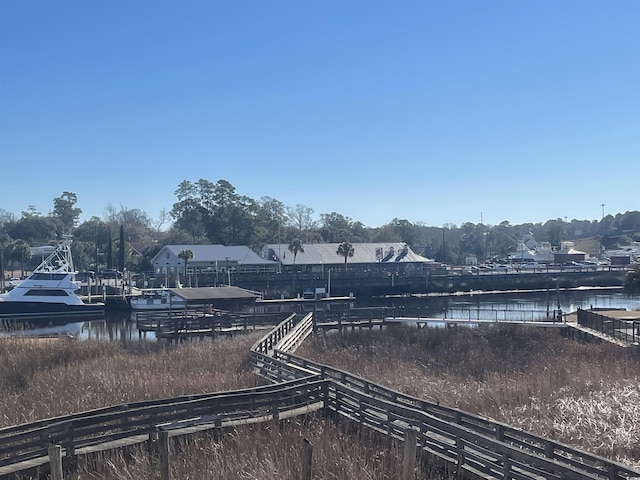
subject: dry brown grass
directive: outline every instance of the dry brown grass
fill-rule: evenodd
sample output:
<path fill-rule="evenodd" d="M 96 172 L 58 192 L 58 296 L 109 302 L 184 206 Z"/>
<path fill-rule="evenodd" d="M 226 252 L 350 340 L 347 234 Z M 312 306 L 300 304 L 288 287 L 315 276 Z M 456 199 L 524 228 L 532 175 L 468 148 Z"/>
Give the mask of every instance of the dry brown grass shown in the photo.
<path fill-rule="evenodd" d="M 307 417 L 271 424 L 242 427 L 221 437 L 220 441 L 215 441 L 205 435 L 175 442 L 170 451 L 170 477 L 182 479 L 199 478 L 232 480 L 265 479 L 297 480 L 301 478 L 301 458 L 303 439 L 308 439 L 313 445 L 313 478 L 338 480 L 357 479 L 371 480 L 400 479 L 402 472 L 402 445 L 394 441 L 389 444 L 368 430 L 354 432 L 351 426 L 337 424 L 330 420 L 313 417 Z M 80 468 L 75 477 L 68 478 L 110 480 L 154 479 L 158 478 L 157 469 L 144 448 L 133 451 L 133 459 L 123 454 L 112 454 L 96 463 L 98 468 Z M 447 478 L 446 472 L 434 468 L 421 471 L 416 478 Z"/>
<path fill-rule="evenodd" d="M 260 382 L 249 366 L 249 349 L 261 334 L 256 334 L 211 342 L 195 342 L 169 348 L 154 342 L 129 343 L 86 341 L 35 342 L 5 339 L 0 340 L 0 426 L 6 426 L 131 401 L 251 387 Z M 197 437 L 180 442 L 171 454 L 171 478 L 253 479 L 274 478 L 299 479 L 302 438 L 308 438 L 314 445 L 314 477 L 338 480 L 359 479 L 400 479 L 402 457 L 396 444 L 380 446 L 380 439 L 370 432 L 354 432 L 338 426 L 332 421 L 309 417 L 307 422 L 300 419 L 239 429 L 223 436 L 218 443 L 207 437 Z M 99 455 L 97 460 L 64 478 L 123 479 L 159 479 L 157 468 L 150 459 L 146 447 L 132 449 L 132 457 L 122 452 L 110 452 Z M 427 478 L 440 478 L 437 470 L 432 470 Z"/>
<path fill-rule="evenodd" d="M 0 427 L 127 402 L 251 387 L 258 384 L 258 379 L 250 369 L 248 351 L 260 334 L 255 334 L 210 342 L 186 343 L 174 348 L 168 348 L 156 342 L 137 342 L 129 343 L 86 341 L 79 342 L 74 340 L 42 343 L 11 339 L 0 339 Z"/>
<path fill-rule="evenodd" d="M 640 397 L 638 383 L 638 357 L 607 345 L 587 345 L 565 340 L 555 333 L 516 329 L 478 330 L 416 330 L 400 328 L 388 331 L 313 336 L 299 353 L 320 362 L 330 364 L 403 392 L 490 417 L 635 466 L 640 465 Z M 75 342 L 36 343 L 0 339 L 0 425 L 4 426 L 131 401 L 251 387 L 259 382 L 249 367 L 249 349 L 259 334 L 212 342 L 196 342 L 168 348 L 153 342 Z M 402 456 L 395 444 L 389 450 L 369 433 L 347 431 L 329 421 L 315 419 L 307 423 L 297 420 L 279 424 L 242 428 L 216 442 L 206 438 L 195 438 L 177 448 L 182 454 L 172 453 L 172 478 L 227 478 L 232 479 L 299 478 L 301 443 L 304 436 L 314 443 L 314 478 L 347 479 L 400 478 Z M 120 452 L 105 457 L 97 470 L 82 468 L 75 478 L 118 479 L 159 478 L 144 449 L 135 451 L 133 464 Z M 422 478 L 440 478 L 446 474 L 436 470 L 425 473 Z"/>
<path fill-rule="evenodd" d="M 517 328 L 501 328 L 490 330 L 455 330 L 397 328 L 384 332 L 362 332 L 315 336 L 298 352 L 302 356 L 343 369 L 386 386 L 411 395 L 495 419 L 591 452 L 640 467 L 640 361 L 635 353 L 607 344 L 585 344 L 563 339 L 557 332 Z"/>

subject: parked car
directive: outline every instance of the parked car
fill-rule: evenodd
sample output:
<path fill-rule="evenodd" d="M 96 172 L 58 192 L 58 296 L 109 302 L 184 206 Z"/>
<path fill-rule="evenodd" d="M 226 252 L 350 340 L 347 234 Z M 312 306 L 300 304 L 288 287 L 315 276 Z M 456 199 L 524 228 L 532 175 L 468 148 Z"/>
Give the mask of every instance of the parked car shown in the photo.
<path fill-rule="evenodd" d="M 122 273 L 115 269 L 106 269 L 102 270 L 101 275 L 104 278 L 122 278 Z"/>
<path fill-rule="evenodd" d="M 508 265 L 504 265 L 500 264 L 499 265 L 495 265 L 491 268 L 494 270 L 499 271 L 506 271 L 510 268 L 509 267 Z"/>
<path fill-rule="evenodd" d="M 527 262 L 529 263 L 524 263 L 521 268 L 524 269 L 541 269 L 545 268 L 544 265 L 536 262 Z"/>
<path fill-rule="evenodd" d="M 582 266 L 580 267 L 582 267 L 588 270 L 596 270 L 598 266 L 597 262 L 587 261 L 583 261 L 578 263 Z"/>
<path fill-rule="evenodd" d="M 22 283 L 22 279 L 18 277 L 11 277 L 8 283 L 10 287 L 15 287 Z"/>

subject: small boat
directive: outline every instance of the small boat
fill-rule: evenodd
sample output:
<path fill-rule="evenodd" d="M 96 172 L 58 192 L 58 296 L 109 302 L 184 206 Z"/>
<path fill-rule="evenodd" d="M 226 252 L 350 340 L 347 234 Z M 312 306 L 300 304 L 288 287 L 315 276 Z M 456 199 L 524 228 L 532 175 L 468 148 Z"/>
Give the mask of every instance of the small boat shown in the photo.
<path fill-rule="evenodd" d="M 0 295 L 0 319 L 5 325 L 14 322 L 28 321 L 34 325 L 46 325 L 55 320 L 64 322 L 71 318 L 87 317 L 98 318 L 104 315 L 105 306 L 101 303 L 91 304 L 84 303 L 80 297 L 75 293 L 80 287 L 75 281 L 75 273 L 70 249 L 71 239 L 67 238 L 58 244 L 55 250 L 34 270 L 32 274 L 6 293 Z"/>
<path fill-rule="evenodd" d="M 130 298 L 130 305 L 133 311 L 158 311 L 179 310 L 187 308 L 185 300 L 171 293 L 170 289 L 164 288 L 159 289 L 145 289 L 141 290 L 141 294 Z"/>

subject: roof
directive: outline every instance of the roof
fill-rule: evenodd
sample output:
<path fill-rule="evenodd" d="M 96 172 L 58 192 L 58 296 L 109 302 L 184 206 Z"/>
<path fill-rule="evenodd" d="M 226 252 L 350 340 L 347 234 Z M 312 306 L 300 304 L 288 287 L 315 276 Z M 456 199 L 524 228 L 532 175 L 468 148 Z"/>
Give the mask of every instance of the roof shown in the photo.
<path fill-rule="evenodd" d="M 385 259 L 383 263 L 393 263 L 397 262 L 408 263 L 433 263 L 434 261 L 415 253 L 404 242 L 391 242 L 389 243 L 353 243 L 354 252 L 353 257 L 348 257 L 347 262 L 352 264 L 359 263 L 371 264 L 380 262 Z M 337 253 L 340 243 L 320 243 L 318 244 L 302 244 L 304 251 L 299 251 L 295 257 L 295 264 L 319 265 L 324 264 L 344 264 L 345 258 Z M 285 265 L 292 265 L 294 261 L 294 255 L 288 248 L 288 244 L 269 244 L 264 248 L 273 250 L 276 257 Z"/>
<path fill-rule="evenodd" d="M 188 302 L 200 302 L 220 300 L 238 300 L 253 301 L 258 298 L 258 294 L 235 286 L 224 286 L 220 287 L 207 287 L 185 288 L 170 288 L 171 293 L 182 298 Z"/>
<path fill-rule="evenodd" d="M 168 250 L 177 256 L 183 250 L 191 250 L 194 256 L 189 261 L 190 264 L 204 262 L 208 262 L 212 263 L 218 261 L 223 262 L 228 261 L 242 265 L 245 264 L 249 265 L 262 264 L 273 264 L 276 262 L 262 258 L 246 246 L 228 246 L 216 244 L 217 245 L 167 245 L 163 248 Z"/>

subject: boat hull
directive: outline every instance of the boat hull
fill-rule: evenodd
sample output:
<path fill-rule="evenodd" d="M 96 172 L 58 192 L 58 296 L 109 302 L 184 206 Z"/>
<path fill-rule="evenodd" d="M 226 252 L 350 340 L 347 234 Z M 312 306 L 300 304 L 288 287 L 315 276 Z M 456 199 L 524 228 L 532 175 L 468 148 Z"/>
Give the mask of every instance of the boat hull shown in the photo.
<path fill-rule="evenodd" d="M 97 318 L 104 316 L 105 308 L 104 304 L 88 304 L 72 305 L 61 303 L 13 301 L 2 301 L 0 304 L 0 318 L 4 321 L 41 319 L 46 320 L 54 318 Z"/>
<path fill-rule="evenodd" d="M 184 310 L 186 307 L 185 303 L 181 302 L 172 303 L 171 305 L 168 303 L 150 303 L 142 301 L 135 301 L 131 300 L 130 303 L 131 309 L 134 311 L 165 311 L 174 310 L 172 311 Z"/>

